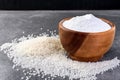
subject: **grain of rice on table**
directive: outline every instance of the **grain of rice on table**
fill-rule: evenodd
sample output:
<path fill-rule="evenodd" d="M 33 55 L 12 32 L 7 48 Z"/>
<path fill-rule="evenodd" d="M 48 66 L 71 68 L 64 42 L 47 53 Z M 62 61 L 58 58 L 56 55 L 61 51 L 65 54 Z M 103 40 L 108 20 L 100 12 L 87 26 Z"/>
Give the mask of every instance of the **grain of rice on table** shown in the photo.
<path fill-rule="evenodd" d="M 1 51 L 5 51 L 4 52 L 13 63 L 13 69 L 20 70 L 20 68 L 22 68 L 24 76 L 21 77 L 21 79 L 28 80 L 32 77 L 30 76 L 40 76 L 40 78 L 44 78 L 47 80 L 53 80 L 58 76 L 62 77 L 64 80 L 66 76 L 71 80 L 75 79 L 86 80 L 95 80 L 97 79 L 96 74 L 101 74 L 104 72 L 108 71 L 109 69 L 113 69 L 119 66 L 120 60 L 116 58 L 109 60 L 97 62 L 82 62 L 74 61 L 68 58 L 66 54 L 66 52 L 63 48 L 60 42 L 59 36 L 58 35 L 54 36 L 48 36 L 44 35 L 38 36 L 29 35 L 26 37 L 22 37 L 18 39 L 13 40 L 11 43 L 5 43 L 0 47 Z M 51 77 L 46 77 L 46 75 L 48 75 Z"/>

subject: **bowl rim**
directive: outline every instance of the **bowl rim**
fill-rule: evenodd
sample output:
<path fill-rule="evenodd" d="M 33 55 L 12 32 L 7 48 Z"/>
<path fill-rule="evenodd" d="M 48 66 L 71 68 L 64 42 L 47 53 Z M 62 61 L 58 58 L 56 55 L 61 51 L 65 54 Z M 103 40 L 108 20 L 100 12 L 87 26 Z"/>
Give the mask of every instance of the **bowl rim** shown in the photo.
<path fill-rule="evenodd" d="M 87 34 L 93 35 L 97 35 L 107 33 L 112 31 L 115 30 L 116 27 L 114 23 L 104 18 L 100 18 L 101 20 L 105 22 L 112 27 L 108 30 L 101 32 L 82 32 L 69 29 L 63 26 L 63 22 L 72 18 L 73 17 L 70 17 L 62 19 L 59 23 L 59 27 L 60 27 L 64 30 L 71 32 L 73 32 L 77 33 L 75 32 L 79 33 L 89 35 Z"/>

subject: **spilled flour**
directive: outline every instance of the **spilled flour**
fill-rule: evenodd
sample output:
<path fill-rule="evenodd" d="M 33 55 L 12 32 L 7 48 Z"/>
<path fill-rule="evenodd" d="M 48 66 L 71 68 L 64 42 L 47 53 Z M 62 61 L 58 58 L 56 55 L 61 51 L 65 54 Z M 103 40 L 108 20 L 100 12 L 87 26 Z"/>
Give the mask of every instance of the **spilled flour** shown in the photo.
<path fill-rule="evenodd" d="M 53 80 L 58 76 L 62 77 L 64 80 L 67 76 L 70 80 L 76 79 L 85 80 L 95 80 L 97 79 L 96 74 L 101 74 L 106 71 L 110 69 L 117 68 L 115 67 L 119 66 L 120 60 L 119 60 L 116 58 L 110 60 L 98 62 L 82 62 L 74 61 L 68 58 L 66 54 L 66 52 L 63 48 L 61 44 L 58 36 L 47 36 L 45 35 L 37 36 L 30 35 L 26 37 L 22 37 L 18 39 L 13 40 L 11 43 L 6 43 L 4 44 L 0 47 L 1 49 L 9 58 L 14 63 L 13 68 L 19 70 L 21 66 L 24 74 L 24 76 L 20 78 L 24 80 L 28 80 L 32 77 L 30 76 L 40 76 L 41 78 L 45 78 L 45 80 Z M 48 75 L 51 77 L 46 77 L 44 76 Z M 40 78 L 39 80 L 41 80 Z"/>

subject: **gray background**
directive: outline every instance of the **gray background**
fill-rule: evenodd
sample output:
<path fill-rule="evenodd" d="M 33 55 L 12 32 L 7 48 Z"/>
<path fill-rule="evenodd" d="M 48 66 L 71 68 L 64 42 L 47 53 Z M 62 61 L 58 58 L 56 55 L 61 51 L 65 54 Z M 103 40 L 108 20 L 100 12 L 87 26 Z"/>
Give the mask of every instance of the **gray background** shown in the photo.
<path fill-rule="evenodd" d="M 78 15 L 78 16 L 81 15 L 88 13 L 91 13 L 98 17 L 106 18 L 106 19 L 110 20 L 115 23 L 116 27 L 116 34 L 113 46 L 112 47 L 108 52 L 103 58 L 102 60 L 108 60 L 113 58 L 117 56 L 120 59 L 120 23 L 120 11 L 115 10 L 103 11 L 97 11 L 95 10 L 91 11 L 86 10 L 82 11 L 0 11 L 0 45 L 7 42 L 11 42 L 11 40 L 24 36 L 26 36 L 29 34 L 33 34 L 37 35 L 43 32 L 47 32 L 47 29 L 53 30 L 57 30 L 57 33 L 58 33 L 57 27 L 58 29 L 58 22 L 62 19 L 68 17 L 72 17 Z M 12 66 L 13 64 L 3 52 L 0 52 L 0 80 L 20 80 L 21 76 L 23 75 L 21 71 L 16 72 L 18 71 L 12 69 Z M 97 75 L 98 79 L 96 80 L 120 80 L 120 67 L 110 70 L 102 74 Z M 30 80 L 44 80 L 44 77 L 43 79 L 39 77 L 32 77 L 32 79 Z M 57 80 L 63 80 L 63 79 L 59 77 L 58 77 L 54 79 Z M 43 27 L 43 30 L 39 29 L 42 27 Z M 64 79 L 64 80 L 68 80 L 68 78 Z"/>

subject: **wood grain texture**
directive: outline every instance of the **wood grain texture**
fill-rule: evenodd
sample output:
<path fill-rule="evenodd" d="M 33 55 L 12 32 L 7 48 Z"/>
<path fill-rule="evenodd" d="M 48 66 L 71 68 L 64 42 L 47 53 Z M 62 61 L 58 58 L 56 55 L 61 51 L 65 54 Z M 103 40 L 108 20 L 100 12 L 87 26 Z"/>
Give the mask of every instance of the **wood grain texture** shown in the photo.
<path fill-rule="evenodd" d="M 102 18 L 100 18 L 111 26 L 111 29 L 107 31 L 103 32 L 92 33 L 84 32 L 80 32 L 72 30 L 66 28 L 62 25 L 65 20 L 69 20 L 71 18 L 67 18 L 63 19 L 63 20 L 59 22 L 59 34 L 61 42 L 63 46 L 68 53 L 69 57 L 73 59 L 73 60 L 84 61 L 88 61 L 86 62 L 90 61 L 93 62 L 91 61 L 96 61 L 100 60 L 103 56 L 111 47 L 114 39 L 115 33 L 115 25 L 111 22 L 108 20 Z"/>

